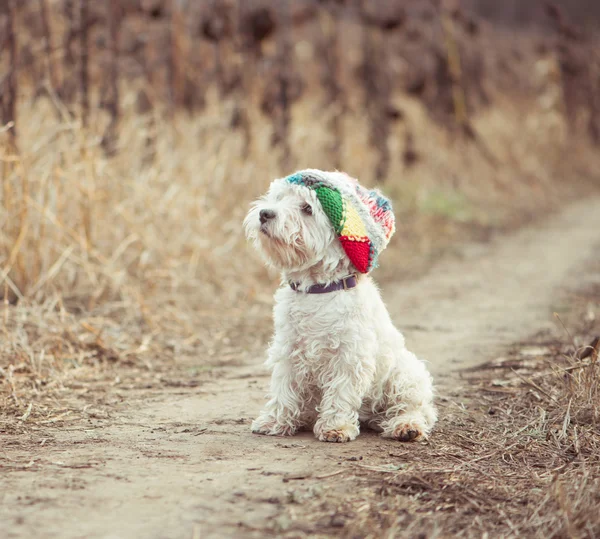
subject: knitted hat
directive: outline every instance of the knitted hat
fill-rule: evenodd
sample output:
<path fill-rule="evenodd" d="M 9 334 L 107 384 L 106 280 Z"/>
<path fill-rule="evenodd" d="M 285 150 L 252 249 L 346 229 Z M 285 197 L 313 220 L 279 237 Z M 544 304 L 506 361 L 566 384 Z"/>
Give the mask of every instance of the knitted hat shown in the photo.
<path fill-rule="evenodd" d="M 330 221 L 346 254 L 357 270 L 362 273 L 369 273 L 377 264 L 378 256 L 387 245 L 395 230 L 395 221 L 390 201 L 377 189 L 367 190 L 354 179 L 343 173 L 337 172 L 328 172 L 312 169 L 307 169 L 288 176 L 284 181 L 314 190 L 323 209 Z"/>

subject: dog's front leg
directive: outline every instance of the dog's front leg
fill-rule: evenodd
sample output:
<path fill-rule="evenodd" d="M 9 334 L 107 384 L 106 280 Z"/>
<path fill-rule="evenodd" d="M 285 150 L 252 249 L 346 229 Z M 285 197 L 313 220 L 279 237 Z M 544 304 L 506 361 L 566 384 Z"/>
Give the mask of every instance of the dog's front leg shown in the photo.
<path fill-rule="evenodd" d="M 252 422 L 252 432 L 259 434 L 278 436 L 287 436 L 295 434 L 301 422 L 301 398 L 299 381 L 293 371 L 293 367 L 288 360 L 284 359 L 274 363 L 270 387 L 269 400 L 257 419 Z"/>
<path fill-rule="evenodd" d="M 364 363 L 357 365 L 352 362 L 343 361 L 338 361 L 335 368 L 322 389 L 322 398 L 318 409 L 318 418 L 314 427 L 315 436 L 321 441 L 330 442 L 347 442 L 355 439 L 359 433 L 359 412 L 365 395 L 372 382 L 374 371 Z"/>

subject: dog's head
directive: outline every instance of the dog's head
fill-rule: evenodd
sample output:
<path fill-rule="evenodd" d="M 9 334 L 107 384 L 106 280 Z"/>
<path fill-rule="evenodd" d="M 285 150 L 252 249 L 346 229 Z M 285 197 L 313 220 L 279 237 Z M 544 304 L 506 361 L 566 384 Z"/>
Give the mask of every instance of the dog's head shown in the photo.
<path fill-rule="evenodd" d="M 329 219 L 321 205 L 314 190 L 292 184 L 284 178 L 273 181 L 267 193 L 253 204 L 244 221 L 245 233 L 268 263 L 280 271 L 302 271 L 324 261 L 335 266 L 344 259 L 345 254 L 338 241 Z"/>
<path fill-rule="evenodd" d="M 281 271 L 290 272 L 303 271 L 319 265 L 322 273 L 331 276 L 331 272 L 368 273 L 377 265 L 377 257 L 386 246 L 394 230 L 394 217 L 389 200 L 376 190 L 366 190 L 357 181 L 342 173 L 308 169 L 274 181 L 265 195 L 254 203 L 244 222 L 247 236 L 253 241 L 268 263 Z"/>

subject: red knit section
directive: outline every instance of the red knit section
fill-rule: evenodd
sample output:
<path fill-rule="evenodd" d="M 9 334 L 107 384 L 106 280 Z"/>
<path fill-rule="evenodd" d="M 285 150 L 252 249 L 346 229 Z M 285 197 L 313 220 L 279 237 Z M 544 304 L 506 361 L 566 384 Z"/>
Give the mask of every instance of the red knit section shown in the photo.
<path fill-rule="evenodd" d="M 363 273 L 367 273 L 369 268 L 370 247 L 370 243 L 368 240 L 364 241 L 356 241 L 342 235 L 339 239 L 345 252 L 350 260 L 359 272 Z"/>

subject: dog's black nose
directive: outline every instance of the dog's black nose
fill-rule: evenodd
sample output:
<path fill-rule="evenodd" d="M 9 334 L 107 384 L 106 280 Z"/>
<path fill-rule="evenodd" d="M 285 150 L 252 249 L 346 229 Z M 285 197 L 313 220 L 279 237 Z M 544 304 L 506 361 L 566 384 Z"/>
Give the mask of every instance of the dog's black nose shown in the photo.
<path fill-rule="evenodd" d="M 261 224 L 263 224 L 269 220 L 274 218 L 276 216 L 275 211 L 271 210 L 264 209 L 260 211 L 259 216 Z"/>

